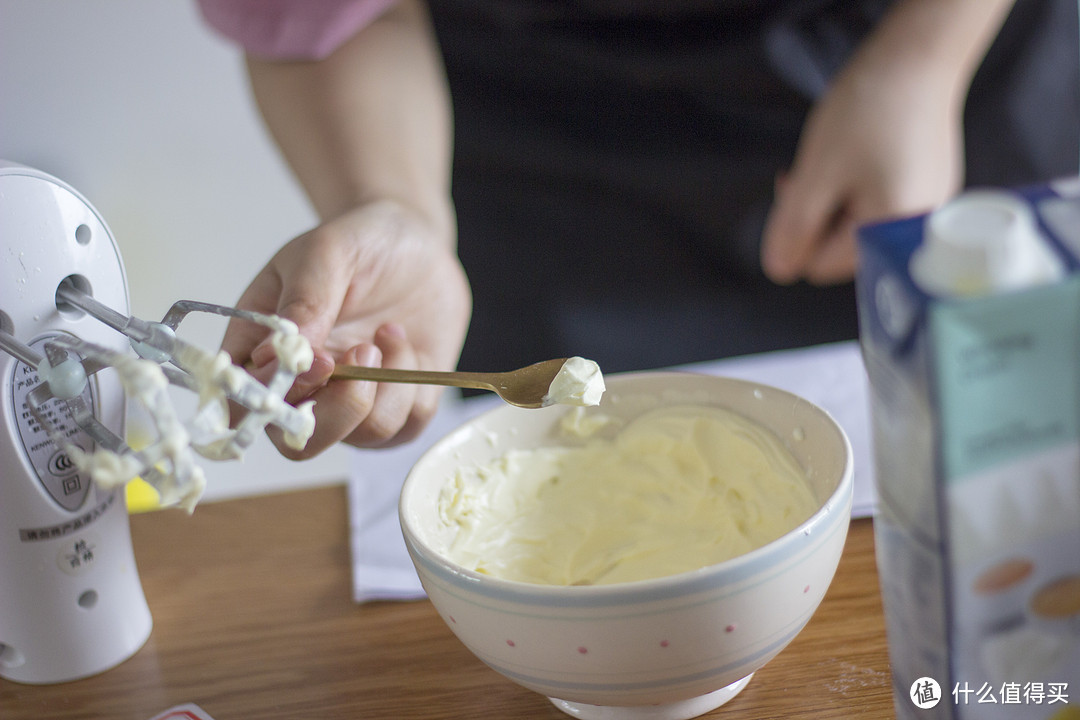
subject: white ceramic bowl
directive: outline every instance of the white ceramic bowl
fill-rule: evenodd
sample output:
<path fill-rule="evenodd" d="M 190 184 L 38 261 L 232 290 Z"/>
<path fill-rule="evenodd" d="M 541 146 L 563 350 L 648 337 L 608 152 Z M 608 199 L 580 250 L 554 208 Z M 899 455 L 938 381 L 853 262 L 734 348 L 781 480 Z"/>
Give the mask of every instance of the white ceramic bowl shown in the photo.
<path fill-rule="evenodd" d="M 650 372 L 609 376 L 600 412 L 626 420 L 661 405 L 692 404 L 726 407 L 771 429 L 802 464 L 820 507 L 806 522 L 769 544 L 725 562 L 667 577 L 609 585 L 553 586 L 507 581 L 470 571 L 439 554 L 437 534 L 439 490 L 462 465 L 487 462 L 514 448 L 528 449 L 553 445 L 560 417 L 570 408 L 531 410 L 502 406 L 477 417 L 442 439 L 420 458 L 405 480 L 399 510 L 405 541 L 428 597 L 452 631 L 481 661 L 511 680 L 544 695 L 570 715 L 581 718 L 673 720 L 695 717 L 721 705 L 740 691 L 756 671 L 784 648 L 811 618 L 831 582 L 844 545 L 849 524 L 853 488 L 851 448 L 845 434 L 826 412 L 802 398 L 778 389 L 744 381 L 692 373 Z"/>

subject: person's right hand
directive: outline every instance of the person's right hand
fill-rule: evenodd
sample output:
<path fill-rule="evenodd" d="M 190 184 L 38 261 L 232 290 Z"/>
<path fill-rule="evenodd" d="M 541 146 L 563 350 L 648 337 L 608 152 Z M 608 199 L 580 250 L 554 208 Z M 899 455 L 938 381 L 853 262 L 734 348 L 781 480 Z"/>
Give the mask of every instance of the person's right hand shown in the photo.
<path fill-rule="evenodd" d="M 762 268 L 773 281 L 785 285 L 801 279 L 824 286 L 851 280 L 857 266 L 856 227 L 871 221 L 928 211 L 944 202 L 962 187 L 964 179 L 963 108 L 971 80 L 1014 0 L 898 0 L 837 76 L 807 118 L 792 166 L 779 180 L 762 239 Z"/>
<path fill-rule="evenodd" d="M 932 66 L 928 69 L 901 62 L 886 52 L 863 52 L 856 55 L 813 109 L 804 127 L 792 168 L 777 180 L 775 200 L 766 221 L 762 242 L 762 267 L 771 280 L 784 285 L 802 279 L 819 286 L 850 281 L 856 271 L 856 227 L 871 221 L 928 211 L 948 199 L 962 187 L 964 162 L 961 92 L 954 89 L 950 74 Z"/>
<path fill-rule="evenodd" d="M 299 377 L 286 398 L 288 402 L 315 399 L 316 428 L 304 451 L 289 449 L 275 427 L 267 431 L 283 455 L 295 459 L 311 457 L 340 441 L 359 447 L 381 447 L 405 442 L 416 436 L 437 410 L 439 387 L 328 379 L 336 363 L 408 369 L 453 370 L 467 330 L 471 301 L 469 287 L 451 241 L 437 235 L 421 217 L 397 203 L 383 201 L 352 209 L 287 243 L 258 274 L 238 301 L 238 308 L 276 315 L 292 320 L 312 345 L 316 357 L 311 369 Z M 275 356 L 264 328 L 251 323 L 232 322 L 222 344 L 237 364 L 254 367 L 253 374 L 264 382 L 272 372 Z"/>

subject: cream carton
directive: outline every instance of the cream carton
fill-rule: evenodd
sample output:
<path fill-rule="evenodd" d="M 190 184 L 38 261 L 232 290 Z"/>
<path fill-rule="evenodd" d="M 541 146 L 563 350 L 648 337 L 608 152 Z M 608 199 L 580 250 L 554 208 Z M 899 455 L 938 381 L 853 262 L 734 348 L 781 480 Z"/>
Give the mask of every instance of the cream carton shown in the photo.
<path fill-rule="evenodd" d="M 860 264 L 857 277 L 861 345 L 871 387 L 871 411 L 879 509 L 874 519 L 878 566 L 886 618 L 897 718 L 1052 720 L 1080 717 L 1080 218 L 1080 181 L 1068 181 L 1014 191 L 983 190 L 964 193 L 931 214 L 864 227 L 860 232 Z"/>

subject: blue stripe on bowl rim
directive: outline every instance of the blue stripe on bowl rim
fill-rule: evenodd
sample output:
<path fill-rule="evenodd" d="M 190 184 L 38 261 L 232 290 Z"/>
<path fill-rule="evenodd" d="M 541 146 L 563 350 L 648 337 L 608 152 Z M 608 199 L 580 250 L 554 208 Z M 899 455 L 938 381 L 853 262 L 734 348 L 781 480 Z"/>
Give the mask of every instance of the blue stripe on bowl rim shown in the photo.
<path fill-rule="evenodd" d="M 646 604 L 680 598 L 688 600 L 681 607 L 713 601 L 717 598 L 738 593 L 774 578 L 802 561 L 849 526 L 852 497 L 851 465 L 837 491 L 821 509 L 801 525 L 780 538 L 750 552 L 717 565 L 665 577 L 611 585 L 575 586 L 570 593 L 565 586 L 551 586 L 519 582 L 486 576 L 453 564 L 406 535 L 406 543 L 413 560 L 428 575 L 427 582 L 436 580 L 440 591 L 476 606 L 491 608 L 507 614 L 537 616 L 526 608 L 600 608 Z M 508 610 L 505 606 L 493 607 L 478 602 L 479 598 L 522 607 L 520 611 Z M 798 551 L 792 552 L 790 544 L 805 539 Z M 743 584 L 752 579 L 752 585 Z"/>

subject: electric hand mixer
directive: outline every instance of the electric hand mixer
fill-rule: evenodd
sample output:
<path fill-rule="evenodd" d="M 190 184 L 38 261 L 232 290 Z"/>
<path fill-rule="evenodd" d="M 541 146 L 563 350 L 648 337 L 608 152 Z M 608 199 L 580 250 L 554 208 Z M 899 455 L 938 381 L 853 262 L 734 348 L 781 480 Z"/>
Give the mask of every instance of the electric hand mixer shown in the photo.
<path fill-rule="evenodd" d="M 297 375 L 311 366 L 311 349 L 293 324 L 280 318 L 190 301 L 177 302 L 159 324 L 130 317 L 126 274 L 116 243 L 102 218 L 82 196 L 58 179 L 33 169 L 0 161 L 0 677 L 23 683 L 58 683 L 103 672 L 133 655 L 149 637 L 152 621 L 137 573 L 123 491 L 124 483 L 138 475 L 158 490 L 162 504 L 193 508 L 206 484 L 194 454 L 217 460 L 238 458 L 268 423 L 278 426 L 292 445 L 303 447 L 315 427 L 311 404 L 291 407 L 282 399 Z M 176 328 L 193 310 L 257 322 L 271 330 L 279 361 L 275 375 L 265 386 L 231 362 L 227 354 L 205 352 L 178 338 Z M 125 425 L 128 398 L 143 403 L 158 435 L 138 451 L 126 445 Z M 198 407 L 191 418 L 181 419 L 167 393 L 169 385 L 199 393 Z M 229 424 L 229 401 L 248 409 L 241 421 Z"/>

